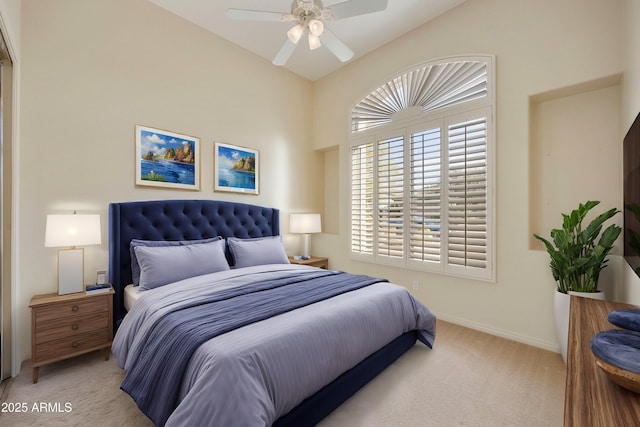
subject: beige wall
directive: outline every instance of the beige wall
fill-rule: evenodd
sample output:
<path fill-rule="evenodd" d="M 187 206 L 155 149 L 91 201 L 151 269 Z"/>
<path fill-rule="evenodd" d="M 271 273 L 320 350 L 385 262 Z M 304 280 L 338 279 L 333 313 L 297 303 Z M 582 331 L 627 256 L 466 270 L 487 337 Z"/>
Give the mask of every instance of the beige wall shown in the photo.
<path fill-rule="evenodd" d="M 640 39 L 640 2 L 633 0 L 625 0 L 625 12 L 623 25 L 624 33 L 625 72 L 623 81 L 622 106 L 623 113 L 622 130 L 624 134 L 640 111 L 640 50 L 637 43 Z"/>
<path fill-rule="evenodd" d="M 620 78 L 599 80 L 595 88 L 593 83 L 574 86 L 570 92 L 556 91 L 532 97 L 530 107 L 529 176 L 529 188 L 530 248 L 539 250 L 540 244 L 533 236 L 533 232 L 548 238 L 550 229 L 560 227 L 562 223 L 560 212 L 568 213 L 586 200 L 597 200 L 602 203 L 592 212 L 601 213 L 613 207 L 620 207 L 622 192 L 620 185 L 622 149 L 620 133 Z M 614 221 L 622 226 L 623 216 L 619 213 Z M 608 190 L 595 192 L 599 188 Z M 622 247 L 617 254 L 622 255 Z"/>
<path fill-rule="evenodd" d="M 530 205 L 529 109 L 531 96 L 621 74 L 623 70 L 623 3 L 594 0 L 537 1 L 513 0 L 474 0 L 466 2 L 432 22 L 419 28 L 314 84 L 314 143 L 319 150 L 335 145 L 347 148 L 349 112 L 352 106 L 387 77 L 416 64 L 433 59 L 462 54 L 496 54 L 497 82 L 497 282 L 488 283 L 350 261 L 348 250 L 349 234 L 348 150 L 342 149 L 338 167 L 341 175 L 341 191 L 326 208 L 338 208 L 342 233 L 338 236 L 322 236 L 320 252 L 331 253 L 334 268 L 383 276 L 406 286 L 442 318 L 549 349 L 557 349 L 553 323 L 552 304 L 554 287 L 545 251 L 530 249 L 530 218 L 535 212 Z M 608 179 L 590 186 L 589 198 L 604 199 L 621 209 L 620 170 L 618 119 L 616 123 L 612 131 L 609 123 L 592 123 L 609 138 L 604 145 L 613 149 L 613 160 L 606 162 Z M 609 115 L 615 116 L 617 109 L 615 89 L 595 94 L 595 108 L 615 108 Z M 583 188 L 579 166 L 573 166 L 562 194 L 555 197 L 573 200 L 566 188 Z M 606 281 L 621 282 L 622 263 L 614 261 Z M 580 149 L 580 141 L 568 140 L 566 149 Z M 413 290 L 413 281 L 419 281 L 419 290 Z"/>
<path fill-rule="evenodd" d="M 101 213 L 103 245 L 85 248 L 85 278 L 92 281 L 96 269 L 107 267 L 107 205 L 113 201 L 171 198 L 197 198 L 230 200 L 281 208 L 283 233 L 288 229 L 288 213 L 292 211 L 322 211 L 323 192 L 307 191 L 307 185 L 323 175 L 322 155 L 311 150 L 311 83 L 143 0 L 30 0 L 22 2 L 22 78 L 20 162 L 20 241 L 17 294 L 19 337 L 22 359 L 30 353 L 30 320 L 28 306 L 31 295 L 57 291 L 56 250 L 43 246 L 45 218 L 51 212 Z M 202 150 L 202 191 L 196 192 L 134 187 L 134 127 L 137 123 L 199 137 Z M 261 169 L 260 196 L 213 192 L 213 150 L 214 140 L 260 149 Z M 288 236 L 286 243 L 294 253 L 299 241 L 298 236 Z"/>

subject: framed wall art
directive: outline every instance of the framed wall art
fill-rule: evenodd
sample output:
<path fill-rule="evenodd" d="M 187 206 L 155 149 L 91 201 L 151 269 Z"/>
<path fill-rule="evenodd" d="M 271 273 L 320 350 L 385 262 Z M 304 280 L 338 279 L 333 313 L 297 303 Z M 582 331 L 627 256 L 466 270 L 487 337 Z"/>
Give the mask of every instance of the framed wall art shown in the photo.
<path fill-rule="evenodd" d="M 136 185 L 200 191 L 200 142 L 199 138 L 162 130 L 139 125 L 135 125 L 136 138 Z"/>
<path fill-rule="evenodd" d="M 259 195 L 259 151 L 253 149 L 222 143 L 216 142 L 215 145 L 214 161 L 215 165 L 214 181 L 214 191 L 220 191 L 235 192 L 255 195 Z"/>

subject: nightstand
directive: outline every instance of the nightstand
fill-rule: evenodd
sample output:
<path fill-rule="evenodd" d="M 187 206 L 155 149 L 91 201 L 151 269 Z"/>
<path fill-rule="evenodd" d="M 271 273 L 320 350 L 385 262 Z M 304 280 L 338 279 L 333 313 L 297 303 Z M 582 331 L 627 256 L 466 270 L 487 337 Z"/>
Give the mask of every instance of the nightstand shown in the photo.
<path fill-rule="evenodd" d="M 105 355 L 105 360 L 109 360 L 113 334 L 113 288 L 107 292 L 87 296 L 84 292 L 64 295 L 50 294 L 33 296 L 29 304 L 32 312 L 32 352 L 31 359 L 33 371 L 33 383 L 37 383 L 40 366 L 69 358 L 100 349 L 104 349 Z"/>
<path fill-rule="evenodd" d="M 328 269 L 328 258 L 320 257 L 315 257 L 311 256 L 309 260 L 296 260 L 292 257 L 288 257 L 289 261 L 293 264 L 306 265 L 326 269 Z"/>

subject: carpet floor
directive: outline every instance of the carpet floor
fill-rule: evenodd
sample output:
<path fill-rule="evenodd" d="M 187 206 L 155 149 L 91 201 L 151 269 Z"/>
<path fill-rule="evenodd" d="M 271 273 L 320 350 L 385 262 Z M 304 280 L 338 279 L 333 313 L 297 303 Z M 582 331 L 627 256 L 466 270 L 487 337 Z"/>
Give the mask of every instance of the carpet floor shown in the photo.
<path fill-rule="evenodd" d="M 320 423 L 319 427 L 432 427 L 467 426 L 471 427 L 516 426 L 554 427 L 563 425 L 564 389 L 566 370 L 559 354 L 483 333 L 439 320 L 436 341 L 433 351 L 419 343 Z M 119 389 L 124 373 L 117 367 L 113 357 L 105 362 L 101 350 L 80 357 L 41 367 L 39 382 L 32 385 L 30 363 L 25 362 L 19 375 L 8 381 L 1 396 L 0 426 L 82 426 L 93 425 L 127 427 L 132 426 L 152 426 L 151 422 L 139 411 L 130 397 Z"/>

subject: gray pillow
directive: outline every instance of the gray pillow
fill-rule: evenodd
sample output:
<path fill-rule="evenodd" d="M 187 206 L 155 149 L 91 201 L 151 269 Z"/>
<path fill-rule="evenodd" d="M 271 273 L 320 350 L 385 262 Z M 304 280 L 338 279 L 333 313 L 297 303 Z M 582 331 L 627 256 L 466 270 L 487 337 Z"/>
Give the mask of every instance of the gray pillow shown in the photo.
<path fill-rule="evenodd" d="M 235 262 L 234 264 L 236 268 L 248 267 L 257 265 L 289 263 L 289 261 L 282 241 L 282 237 L 279 235 L 260 238 L 247 239 L 231 238 L 227 238 L 227 244 Z"/>
<path fill-rule="evenodd" d="M 218 240 L 210 243 L 173 246 L 138 246 L 134 248 L 140 268 L 140 290 L 151 289 L 191 277 L 230 269 L 224 253 L 225 244 L 224 240 Z"/>
<path fill-rule="evenodd" d="M 130 243 L 130 252 L 132 276 L 132 282 L 135 286 L 139 284 L 140 274 L 140 269 L 134 248 L 138 246 L 150 246 L 154 247 L 165 246 L 177 246 L 195 244 L 209 243 L 215 241 L 222 240 L 222 237 L 218 236 L 217 237 L 205 239 L 197 240 L 166 241 L 152 241 L 148 240 L 132 239 Z"/>

